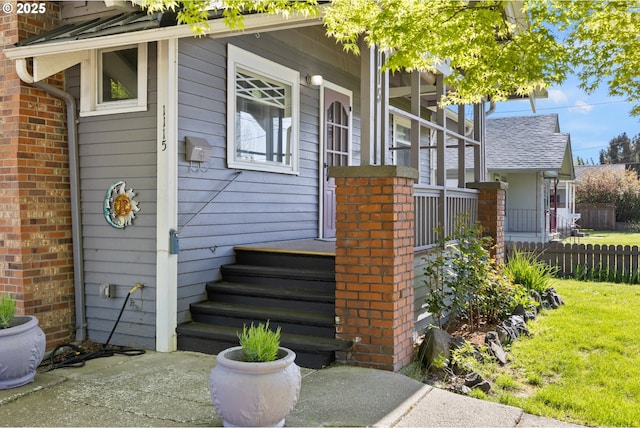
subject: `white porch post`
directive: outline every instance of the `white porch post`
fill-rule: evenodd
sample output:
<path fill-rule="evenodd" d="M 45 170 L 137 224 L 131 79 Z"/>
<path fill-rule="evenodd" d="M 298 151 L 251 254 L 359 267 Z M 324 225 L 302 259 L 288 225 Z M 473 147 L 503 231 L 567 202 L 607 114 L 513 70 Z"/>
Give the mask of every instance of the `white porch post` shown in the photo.
<path fill-rule="evenodd" d="M 438 105 L 436 112 L 436 121 L 439 128 L 437 131 L 437 138 L 436 159 L 437 157 L 436 185 L 442 186 L 441 193 L 438 204 L 438 214 L 439 222 L 438 227 L 442 227 L 444 232 L 444 236 L 449 236 L 452 230 L 449 230 L 448 213 L 446 200 L 447 196 L 446 169 L 446 153 L 447 133 L 446 135 L 447 123 L 446 110 Z M 444 75 L 438 74 L 436 78 L 436 99 L 439 101 L 446 93 L 446 86 L 443 81 Z"/>
<path fill-rule="evenodd" d="M 419 173 L 418 182 L 423 178 L 420 175 L 420 154 L 421 132 L 421 127 L 419 122 L 415 120 L 411 120 L 411 146 L 410 151 L 411 167 L 415 168 Z M 421 117 L 421 74 L 418 70 L 411 73 L 411 113 L 417 117 Z"/>
<path fill-rule="evenodd" d="M 177 230 L 177 157 L 178 153 L 177 110 L 177 39 L 158 41 L 157 136 L 157 199 L 156 230 L 157 249 L 156 262 L 156 350 L 160 352 L 169 352 L 177 350 L 177 255 L 169 253 L 169 229 Z"/>
<path fill-rule="evenodd" d="M 383 61 L 383 53 L 376 47 L 362 47 L 361 52 L 361 93 L 360 97 L 361 103 L 361 165 L 384 165 L 388 154 L 386 138 L 388 133 L 389 121 L 388 108 L 388 72 L 381 73 L 381 65 Z"/>
<path fill-rule="evenodd" d="M 480 142 L 480 145 L 474 146 L 474 182 L 482 182 L 487 181 L 487 177 L 485 165 L 485 156 L 486 152 L 485 139 L 485 118 L 484 103 L 478 103 L 474 105 L 474 139 Z"/>
<path fill-rule="evenodd" d="M 459 138 L 458 141 L 458 188 L 466 188 L 466 140 Z M 457 119 L 458 123 L 458 134 L 464 136 L 466 127 L 465 106 L 464 104 L 457 105 L 458 115 Z"/>
<path fill-rule="evenodd" d="M 370 165 L 375 164 L 375 148 L 374 144 L 375 138 L 375 107 L 373 95 L 375 92 L 375 81 L 373 73 L 375 59 L 374 48 L 370 47 L 364 47 L 361 51 L 361 92 L 360 96 L 361 104 L 361 154 L 360 165 Z"/>

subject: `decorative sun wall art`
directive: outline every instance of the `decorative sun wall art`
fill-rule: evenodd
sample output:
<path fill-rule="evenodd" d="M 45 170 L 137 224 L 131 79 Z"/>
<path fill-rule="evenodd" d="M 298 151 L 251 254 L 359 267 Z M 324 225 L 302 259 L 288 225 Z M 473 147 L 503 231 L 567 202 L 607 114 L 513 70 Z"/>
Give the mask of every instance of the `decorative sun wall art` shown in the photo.
<path fill-rule="evenodd" d="M 134 200 L 135 194 L 131 188 L 127 190 L 125 181 L 117 181 L 107 190 L 104 201 L 104 213 L 107 223 L 113 227 L 119 229 L 123 229 L 127 226 L 131 225 L 136 213 L 140 211 L 138 202 Z"/>

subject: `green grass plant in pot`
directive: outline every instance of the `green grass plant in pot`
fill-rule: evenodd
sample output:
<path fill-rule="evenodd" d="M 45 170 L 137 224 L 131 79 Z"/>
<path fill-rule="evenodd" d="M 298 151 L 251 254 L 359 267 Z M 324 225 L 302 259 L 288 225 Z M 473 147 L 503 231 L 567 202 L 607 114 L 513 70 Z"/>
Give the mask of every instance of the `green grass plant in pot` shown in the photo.
<path fill-rule="evenodd" d="M 8 389 L 22 386 L 34 380 L 37 368 L 42 361 L 46 346 L 46 338 L 43 331 L 39 326 L 38 319 L 33 316 L 16 316 L 17 307 L 15 298 L 0 292 L 0 390 Z"/>
<path fill-rule="evenodd" d="M 286 416 L 292 411 L 299 397 L 301 382 L 300 368 L 295 364 L 296 354 L 289 349 L 280 346 L 280 327 L 276 331 L 270 330 L 268 321 L 255 326 L 252 322 L 250 327 L 245 326 L 239 336 L 240 345 L 226 349 L 217 355 L 217 365 L 211 370 L 210 383 L 210 392 L 212 401 L 225 426 L 284 426 Z"/>

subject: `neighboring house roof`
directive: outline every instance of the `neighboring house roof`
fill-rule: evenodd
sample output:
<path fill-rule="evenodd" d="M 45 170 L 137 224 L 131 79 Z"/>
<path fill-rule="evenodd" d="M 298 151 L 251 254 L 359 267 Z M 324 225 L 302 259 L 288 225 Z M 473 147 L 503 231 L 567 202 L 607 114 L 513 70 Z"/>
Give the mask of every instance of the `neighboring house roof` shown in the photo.
<path fill-rule="evenodd" d="M 545 115 L 536 115 L 488 119 L 486 129 L 486 162 L 487 170 L 491 172 L 526 172 L 541 171 L 561 179 L 570 180 L 575 178 L 570 138 L 569 134 L 560 133 L 558 117 L 555 113 Z"/>

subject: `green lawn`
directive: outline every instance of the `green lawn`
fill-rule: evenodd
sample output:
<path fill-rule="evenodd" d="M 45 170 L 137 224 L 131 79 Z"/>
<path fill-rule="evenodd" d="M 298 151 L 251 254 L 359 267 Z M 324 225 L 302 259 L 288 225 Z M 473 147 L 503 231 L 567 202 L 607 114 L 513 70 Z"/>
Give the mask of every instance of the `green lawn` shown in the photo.
<path fill-rule="evenodd" d="M 636 232 L 606 231 L 588 230 L 582 230 L 587 236 L 578 238 L 574 237 L 566 238 L 563 242 L 567 243 L 611 245 L 640 245 L 640 233 Z"/>
<path fill-rule="evenodd" d="M 531 338 L 520 339 L 511 346 L 510 354 L 511 362 L 493 373 L 494 391 L 489 399 L 522 408 L 529 413 L 590 426 L 640 426 L 640 310 L 640 286 L 608 283 L 580 282 L 572 280 L 554 280 L 554 286 L 567 304 L 558 309 L 545 311 L 536 320 L 529 323 Z"/>

